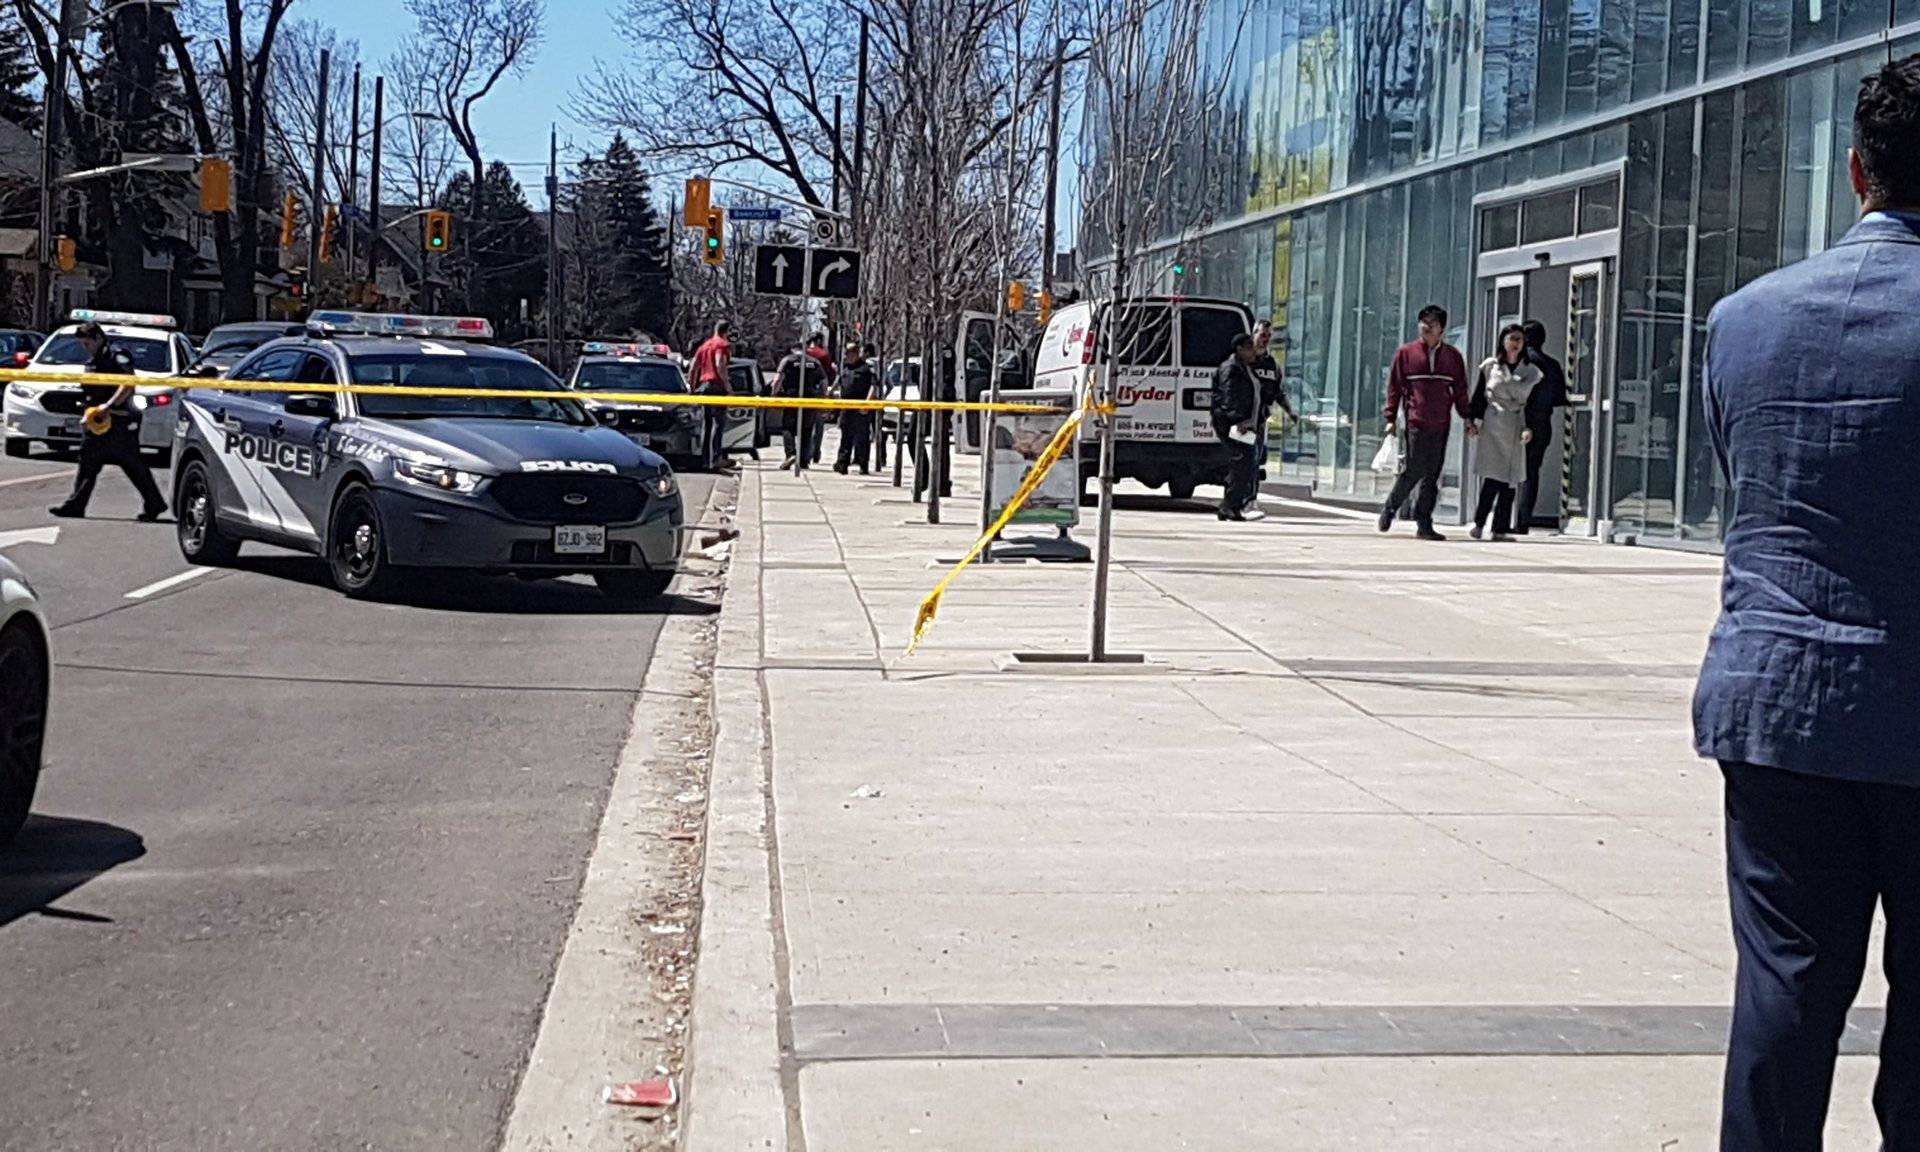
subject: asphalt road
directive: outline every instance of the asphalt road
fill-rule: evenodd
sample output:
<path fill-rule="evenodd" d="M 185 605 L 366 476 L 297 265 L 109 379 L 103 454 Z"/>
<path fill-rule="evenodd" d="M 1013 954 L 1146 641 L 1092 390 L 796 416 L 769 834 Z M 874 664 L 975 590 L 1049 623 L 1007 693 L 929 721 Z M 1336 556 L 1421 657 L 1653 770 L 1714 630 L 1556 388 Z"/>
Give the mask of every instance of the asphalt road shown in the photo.
<path fill-rule="evenodd" d="M 185 571 L 170 523 L 139 525 L 130 486 L 109 471 L 88 521 L 53 521 L 44 508 L 65 493 L 69 464 L 0 460 L 0 534 L 59 526 L 54 544 L 12 538 L 5 551 L 29 573 L 55 624 L 53 722 L 35 818 L 0 860 L 0 1149 L 483 1149 L 496 1141 L 535 1031 L 634 702 L 665 612 L 706 610 L 673 597 L 655 611 L 619 613 L 587 582 L 443 581 L 408 604 L 356 604 L 328 589 L 320 561 L 249 544 L 238 567 L 135 595 Z M 711 481 L 683 476 L 690 511 L 703 507 Z"/>

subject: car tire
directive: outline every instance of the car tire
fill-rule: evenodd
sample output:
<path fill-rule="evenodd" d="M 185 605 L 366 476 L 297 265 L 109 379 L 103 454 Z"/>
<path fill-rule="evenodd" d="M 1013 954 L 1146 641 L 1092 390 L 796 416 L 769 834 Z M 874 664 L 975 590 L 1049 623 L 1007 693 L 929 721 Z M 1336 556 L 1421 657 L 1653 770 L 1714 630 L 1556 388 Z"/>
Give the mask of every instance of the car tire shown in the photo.
<path fill-rule="evenodd" d="M 239 541 L 228 535 L 220 528 L 217 517 L 217 504 L 209 472 L 203 460 L 189 460 L 181 471 L 174 487 L 174 506 L 176 517 L 176 536 L 183 558 L 195 566 L 218 567 L 230 565 L 239 553 Z"/>
<path fill-rule="evenodd" d="M 350 483 L 336 498 L 328 524 L 326 554 L 331 580 L 338 591 L 351 599 L 376 599 L 391 593 L 398 584 L 398 574 L 388 559 L 377 505 L 369 488 L 360 483 Z"/>
<path fill-rule="evenodd" d="M 48 680 L 45 651 L 29 624 L 17 623 L 0 631 L 0 846 L 10 842 L 24 824 L 30 810 L 39 775 L 47 714 Z"/>
<path fill-rule="evenodd" d="M 1171 498 L 1182 501 L 1191 499 L 1195 493 L 1196 483 L 1190 478 L 1179 478 L 1168 481 L 1168 491 Z"/>
<path fill-rule="evenodd" d="M 644 602 L 657 599 L 667 592 L 675 573 L 669 569 L 622 569 L 593 573 L 594 581 L 605 596 L 623 602 Z"/>
<path fill-rule="evenodd" d="M 5 442 L 5 455 L 14 458 L 27 458 L 30 454 L 32 441 L 22 437 L 6 437 Z"/>

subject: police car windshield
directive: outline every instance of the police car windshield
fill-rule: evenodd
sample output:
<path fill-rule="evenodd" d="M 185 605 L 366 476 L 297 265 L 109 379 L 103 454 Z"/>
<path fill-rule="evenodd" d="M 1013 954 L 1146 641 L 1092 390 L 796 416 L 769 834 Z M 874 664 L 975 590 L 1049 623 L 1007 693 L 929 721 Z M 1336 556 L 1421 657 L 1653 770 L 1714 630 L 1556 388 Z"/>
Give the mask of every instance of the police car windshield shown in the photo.
<path fill-rule="evenodd" d="M 589 361 L 581 364 L 576 375 L 575 388 L 585 391 L 605 391 L 659 393 L 685 393 L 687 389 L 678 367 L 670 363 L 659 361 Z"/>
<path fill-rule="evenodd" d="M 562 383 L 538 363 L 515 356 L 483 356 L 418 352 L 357 355 L 351 359 L 355 384 L 480 390 L 564 392 Z M 361 392 L 356 399 L 363 416 L 394 419 L 444 417 L 537 420 L 582 425 L 594 422 L 579 403 L 559 394 L 555 398 L 467 396 L 453 397 L 399 395 L 390 397 Z"/>
<path fill-rule="evenodd" d="M 109 346 L 123 350 L 131 356 L 136 370 L 165 373 L 172 371 L 169 344 L 164 340 L 140 337 L 108 335 Z M 67 333 L 53 337 L 37 358 L 37 363 L 44 366 L 70 366 L 87 364 L 91 359 L 83 344 L 75 334 Z"/>

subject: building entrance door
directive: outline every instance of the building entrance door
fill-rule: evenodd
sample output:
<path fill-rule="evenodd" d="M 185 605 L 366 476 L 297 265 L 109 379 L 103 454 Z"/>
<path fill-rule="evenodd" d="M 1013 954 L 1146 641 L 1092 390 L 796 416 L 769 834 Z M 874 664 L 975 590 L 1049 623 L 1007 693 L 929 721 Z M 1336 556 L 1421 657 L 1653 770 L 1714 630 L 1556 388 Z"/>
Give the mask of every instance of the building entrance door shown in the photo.
<path fill-rule="evenodd" d="M 1607 282 L 1610 261 L 1601 261 L 1574 267 L 1565 273 L 1568 287 L 1565 296 L 1565 363 L 1569 406 L 1563 413 L 1562 518 L 1569 533 L 1592 536 L 1605 513 L 1604 502 L 1605 485 L 1607 413 L 1611 406 L 1606 381 L 1609 324 Z"/>

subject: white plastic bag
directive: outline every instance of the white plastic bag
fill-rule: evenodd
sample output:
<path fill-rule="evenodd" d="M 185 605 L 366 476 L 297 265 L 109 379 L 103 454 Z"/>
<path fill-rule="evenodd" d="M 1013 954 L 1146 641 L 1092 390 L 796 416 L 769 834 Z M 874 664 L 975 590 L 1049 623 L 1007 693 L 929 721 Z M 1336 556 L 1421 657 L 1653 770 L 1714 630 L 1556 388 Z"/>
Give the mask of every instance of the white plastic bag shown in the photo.
<path fill-rule="evenodd" d="M 1372 469 L 1377 473 L 1391 475 L 1396 474 L 1400 471 L 1401 459 L 1401 452 L 1399 436 L 1397 432 L 1384 438 L 1372 461 Z"/>

